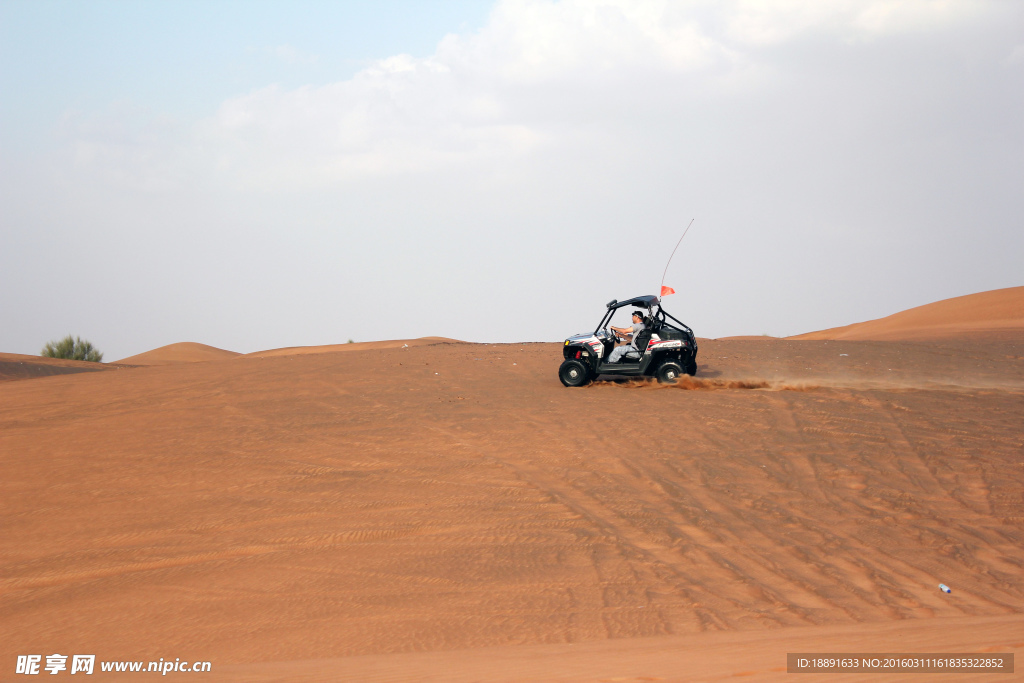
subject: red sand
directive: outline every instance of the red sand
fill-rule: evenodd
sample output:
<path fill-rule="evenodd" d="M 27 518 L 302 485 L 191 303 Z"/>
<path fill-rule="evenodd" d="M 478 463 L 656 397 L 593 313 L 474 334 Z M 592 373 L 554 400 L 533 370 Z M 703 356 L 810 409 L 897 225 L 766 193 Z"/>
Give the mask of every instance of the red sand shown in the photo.
<path fill-rule="evenodd" d="M 24 379 L 64 374 L 75 374 L 85 372 L 93 372 L 111 369 L 111 365 L 93 362 L 69 360 L 19 354 L 0 353 L 0 381 Z"/>
<path fill-rule="evenodd" d="M 241 355 L 236 352 L 226 350 L 203 344 L 192 342 L 181 342 L 168 345 L 119 360 L 119 364 L 142 366 L 164 365 L 182 363 L 203 362 L 229 359 Z"/>
<path fill-rule="evenodd" d="M 616 639 L 567 644 L 498 646 L 466 650 L 376 655 L 224 667 L 221 672 L 227 679 L 255 683 L 278 681 L 318 683 L 341 680 L 360 681 L 426 681 L 440 683 L 471 683 L 481 681 L 537 681 L 630 683 L 652 681 L 690 682 L 731 680 L 776 681 L 794 680 L 786 671 L 786 652 L 981 652 L 1010 652 L 1024 647 L 1024 616 L 1015 615 L 1006 617 L 905 620 L 847 626 L 801 627 L 778 630 L 709 632 L 679 636 Z M 955 674 L 874 674 L 815 675 L 797 680 L 860 681 L 992 681 L 1020 679 L 1020 675 L 972 674 L 962 671 Z"/>
<path fill-rule="evenodd" d="M 920 341 L 973 338 L 992 338 L 1017 339 L 1024 338 L 1024 286 L 984 292 L 945 300 L 900 312 L 884 318 L 790 337 L 799 340 L 859 340 Z"/>
<path fill-rule="evenodd" d="M 462 343 L 457 340 L 443 337 L 423 337 L 414 339 L 390 340 L 367 342 L 357 342 L 342 344 L 315 346 L 288 347 L 244 354 L 248 357 L 268 357 L 343 352 L 364 351 L 370 349 L 388 349 L 412 347 L 443 343 Z"/>
<path fill-rule="evenodd" d="M 790 651 L 993 652 L 1024 648 L 1024 341 L 881 342 L 877 341 L 702 340 L 699 377 L 672 387 L 626 380 L 567 390 L 556 379 L 560 345 L 447 343 L 239 357 L 0 383 L 0 503 L 5 524 L 0 553 L 0 679 L 12 679 L 16 654 L 95 653 L 100 660 L 178 658 L 213 662 L 204 680 L 273 681 L 509 681 L 782 679 Z M 852 676 L 846 680 L 916 680 L 914 675 Z M 926 680 L 968 680 L 971 676 L 929 674 Z"/>

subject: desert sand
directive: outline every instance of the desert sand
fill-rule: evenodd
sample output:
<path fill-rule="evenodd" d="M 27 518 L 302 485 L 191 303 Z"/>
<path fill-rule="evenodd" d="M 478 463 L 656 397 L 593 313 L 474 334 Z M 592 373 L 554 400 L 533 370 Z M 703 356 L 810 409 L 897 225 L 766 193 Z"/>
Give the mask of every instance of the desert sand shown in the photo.
<path fill-rule="evenodd" d="M 424 338 L 362 342 L 350 342 L 343 344 L 312 346 L 288 347 L 261 351 L 244 354 L 248 357 L 269 357 L 344 352 L 364 351 L 370 349 L 389 349 L 404 348 L 442 343 L 460 343 L 459 340 L 442 337 L 424 337 Z"/>
<path fill-rule="evenodd" d="M 0 558 L 0 680 L 13 679 L 16 654 L 95 653 L 98 660 L 208 659 L 214 668 L 203 680 L 274 681 L 600 681 L 783 680 L 788 652 L 1021 652 L 1024 634 L 1024 335 L 985 338 L 969 328 L 967 338 L 920 341 L 700 340 L 699 375 L 673 386 L 623 380 L 567 390 L 557 380 L 560 344 L 474 344 L 437 341 L 232 357 L 0 382 L 0 488 L 4 525 Z M 1012 674 L 927 674 L 926 680 L 1012 680 Z M 915 680 L 915 675 L 848 675 L 838 680 Z"/>
<path fill-rule="evenodd" d="M 203 344 L 192 342 L 180 342 L 161 347 L 116 361 L 118 364 L 144 366 L 224 360 L 240 355 L 239 353 Z"/>
<path fill-rule="evenodd" d="M 110 365 L 92 362 L 58 359 L 22 354 L 0 353 L 0 381 L 16 380 L 66 374 L 75 374 L 83 372 L 95 372 L 112 369 Z"/>
<path fill-rule="evenodd" d="M 927 341 L 950 339 L 1019 339 L 1024 333 L 1024 286 L 990 291 L 953 298 L 902 311 L 885 318 L 789 337 L 793 339 L 816 340 L 860 340 Z"/>

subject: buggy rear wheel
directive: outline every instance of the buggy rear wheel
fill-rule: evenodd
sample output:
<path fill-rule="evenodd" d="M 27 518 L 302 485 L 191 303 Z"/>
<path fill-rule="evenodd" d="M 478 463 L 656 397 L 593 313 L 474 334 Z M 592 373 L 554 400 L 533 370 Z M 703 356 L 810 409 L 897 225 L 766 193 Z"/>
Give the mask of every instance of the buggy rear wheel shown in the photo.
<path fill-rule="evenodd" d="M 657 368 L 656 376 L 659 383 L 668 384 L 674 384 L 683 373 L 683 369 L 676 361 L 665 361 Z"/>
<path fill-rule="evenodd" d="M 559 378 L 565 387 L 578 387 L 583 386 L 590 381 L 590 373 L 587 367 L 580 361 L 574 359 L 564 360 L 559 369 Z"/>

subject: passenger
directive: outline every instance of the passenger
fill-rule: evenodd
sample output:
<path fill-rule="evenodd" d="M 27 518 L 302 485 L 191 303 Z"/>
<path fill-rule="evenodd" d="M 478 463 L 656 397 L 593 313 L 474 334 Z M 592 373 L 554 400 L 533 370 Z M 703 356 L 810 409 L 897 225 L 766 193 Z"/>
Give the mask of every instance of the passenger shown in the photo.
<path fill-rule="evenodd" d="M 632 315 L 632 320 L 633 324 L 631 327 L 619 328 L 613 326 L 609 328 L 620 338 L 625 340 L 630 334 L 632 338 L 629 344 L 624 344 L 613 349 L 608 359 L 608 363 L 615 363 L 620 362 L 623 358 L 634 359 L 639 359 L 640 355 L 639 351 L 636 345 L 636 341 L 640 332 L 646 328 L 643 319 L 643 314 L 639 311 L 634 311 Z"/>

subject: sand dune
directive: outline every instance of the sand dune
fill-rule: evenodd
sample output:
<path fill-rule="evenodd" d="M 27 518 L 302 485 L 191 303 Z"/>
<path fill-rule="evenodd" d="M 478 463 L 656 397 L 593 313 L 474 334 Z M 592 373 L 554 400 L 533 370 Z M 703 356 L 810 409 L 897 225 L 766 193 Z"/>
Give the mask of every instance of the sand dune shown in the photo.
<path fill-rule="evenodd" d="M 854 647 L 887 651 L 1004 651 L 1022 646 L 1024 543 L 1024 343 L 913 343 L 845 341 L 705 340 L 697 380 L 673 388 L 638 382 L 606 382 L 571 391 L 558 383 L 559 344 L 445 344 L 247 357 L 221 363 L 186 363 L 4 383 L 0 391 L 0 490 L 6 528 L 0 542 L 0 635 L 7 663 L 20 653 L 93 652 L 101 659 L 187 658 L 214 662 L 213 680 L 517 680 L 718 680 L 739 675 L 782 678 L 788 651 Z"/>
<path fill-rule="evenodd" d="M 922 341 L 961 338 L 989 338 L 1024 339 L 1024 286 L 984 292 L 945 300 L 903 311 L 884 318 L 790 337 L 799 340 L 855 340 Z"/>
<path fill-rule="evenodd" d="M 146 366 L 225 360 L 239 356 L 238 353 L 195 342 L 181 342 L 168 345 L 116 361 L 118 364 Z"/>
<path fill-rule="evenodd" d="M 409 339 L 376 341 L 314 346 L 287 347 L 255 352 L 244 355 L 248 357 L 266 357 L 287 356 L 341 352 L 363 351 L 371 349 L 387 349 L 422 346 L 443 343 L 465 343 L 458 340 L 442 337 L 421 337 L 423 338 Z"/>
<path fill-rule="evenodd" d="M 716 340 L 726 341 L 727 340 L 741 340 L 745 341 L 762 340 L 769 340 L 778 339 L 777 337 L 773 337 L 769 335 L 737 335 L 735 336 L 720 337 Z"/>
<path fill-rule="evenodd" d="M 364 351 L 370 349 L 380 349 L 410 347 L 441 343 L 462 343 L 457 340 L 441 337 L 424 337 L 415 339 L 390 340 L 315 346 L 286 347 L 243 354 L 193 342 L 183 342 L 168 345 L 116 361 L 116 364 L 140 366 L 167 365 L 172 364 L 226 360 L 238 357 L 270 357 L 341 352 Z"/>
<path fill-rule="evenodd" d="M 58 359 L 31 355 L 0 353 L 0 381 L 9 380 L 35 378 L 54 375 L 71 374 L 100 371 L 110 369 L 109 365 L 93 362 Z"/>

